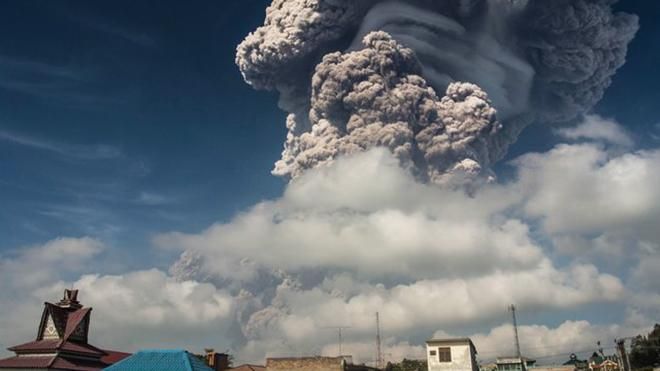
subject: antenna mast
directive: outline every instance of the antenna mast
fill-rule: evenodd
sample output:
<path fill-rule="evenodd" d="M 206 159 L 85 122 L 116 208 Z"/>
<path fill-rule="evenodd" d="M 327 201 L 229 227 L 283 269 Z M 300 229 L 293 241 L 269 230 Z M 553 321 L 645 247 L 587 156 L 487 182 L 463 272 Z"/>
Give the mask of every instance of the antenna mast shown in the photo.
<path fill-rule="evenodd" d="M 382 364 L 383 358 L 382 360 L 381 342 L 380 327 L 379 316 L 379 312 L 376 312 L 376 343 L 377 351 L 376 364 L 376 368 L 382 368 Z"/>
<path fill-rule="evenodd" d="M 511 311 L 512 315 L 512 318 L 514 333 L 516 356 L 521 359 L 520 343 L 519 342 L 518 329 L 516 317 L 516 312 L 515 314 L 516 309 L 514 304 L 512 304 L 507 308 Z"/>
<path fill-rule="evenodd" d="M 336 329 L 338 332 L 338 349 L 339 353 L 338 356 L 342 357 L 342 330 L 345 329 L 351 328 L 351 326 L 326 326 L 325 329 Z"/>

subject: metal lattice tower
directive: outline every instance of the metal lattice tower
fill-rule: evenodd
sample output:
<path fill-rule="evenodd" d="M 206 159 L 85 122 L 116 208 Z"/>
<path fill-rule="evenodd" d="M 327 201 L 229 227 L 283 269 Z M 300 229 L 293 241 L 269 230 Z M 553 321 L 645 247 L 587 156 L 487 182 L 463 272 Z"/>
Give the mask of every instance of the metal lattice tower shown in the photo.
<path fill-rule="evenodd" d="M 377 351 L 376 364 L 376 368 L 382 368 L 383 359 L 382 358 L 381 342 L 380 327 L 379 316 L 379 312 L 376 312 L 376 343 Z"/>
<path fill-rule="evenodd" d="M 345 329 L 351 328 L 351 326 L 327 326 L 322 328 L 327 329 L 336 329 L 338 332 L 338 356 L 342 357 L 342 330 Z"/>
<path fill-rule="evenodd" d="M 519 340 L 518 331 L 517 321 L 516 316 L 516 312 L 515 314 L 516 309 L 514 304 L 512 304 L 507 308 L 511 311 L 512 315 L 512 319 L 514 334 L 515 347 L 516 353 L 517 358 L 521 358 L 521 353 Z"/>

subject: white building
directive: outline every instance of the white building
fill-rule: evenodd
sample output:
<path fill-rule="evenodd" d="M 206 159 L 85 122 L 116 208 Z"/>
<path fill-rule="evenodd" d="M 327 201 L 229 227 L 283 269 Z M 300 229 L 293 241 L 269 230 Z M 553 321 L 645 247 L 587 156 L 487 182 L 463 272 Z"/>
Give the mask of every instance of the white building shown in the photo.
<path fill-rule="evenodd" d="M 428 371 L 479 371 L 476 359 L 477 352 L 475 346 L 469 338 L 455 338 L 453 339 L 431 339 L 426 342 L 427 352 Z"/>
<path fill-rule="evenodd" d="M 536 360 L 524 357 L 497 357 L 496 359 L 497 371 L 526 371 L 535 366 Z"/>

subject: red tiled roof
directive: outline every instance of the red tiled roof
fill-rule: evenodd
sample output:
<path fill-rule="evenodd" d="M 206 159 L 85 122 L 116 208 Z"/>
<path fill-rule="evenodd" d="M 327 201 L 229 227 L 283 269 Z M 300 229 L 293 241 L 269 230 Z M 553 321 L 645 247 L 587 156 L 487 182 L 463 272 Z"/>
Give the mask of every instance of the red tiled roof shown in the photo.
<path fill-rule="evenodd" d="M 64 333 L 63 340 L 67 340 L 76 329 L 80 323 L 91 310 L 91 308 L 83 308 L 69 314 L 67 319 L 65 332 Z"/>
<path fill-rule="evenodd" d="M 102 356 L 105 355 L 104 351 L 89 344 L 78 343 L 69 341 L 64 341 L 59 349 L 78 353 L 93 354 Z"/>
<path fill-rule="evenodd" d="M 118 352 L 118 351 L 105 350 L 103 351 L 107 354 L 105 356 L 101 357 L 101 361 L 105 363 L 110 365 L 118 362 L 132 355 L 131 353 Z"/>
<path fill-rule="evenodd" d="M 13 357 L 0 360 L 0 368 L 43 368 L 48 367 L 51 363 L 54 357 L 43 356 L 31 357 Z"/>
<path fill-rule="evenodd" d="M 18 345 L 8 348 L 8 350 L 13 351 L 19 351 L 17 352 L 29 350 L 46 351 L 55 351 L 60 343 L 60 339 L 50 339 L 48 340 L 39 340 L 26 343 Z"/>
<path fill-rule="evenodd" d="M 41 340 L 30 342 L 12 347 L 7 349 L 19 353 L 31 351 L 42 352 L 62 350 L 72 352 L 96 356 L 101 356 L 105 355 L 105 352 L 91 345 L 82 343 L 78 343 L 70 341 L 62 341 L 58 339 L 51 339 L 47 340 Z"/>
<path fill-rule="evenodd" d="M 49 367 L 52 369 L 57 369 L 77 371 L 94 371 L 101 370 L 109 365 L 99 361 L 84 360 L 72 358 L 56 357 Z"/>
<path fill-rule="evenodd" d="M 0 369 L 8 368 L 19 369 L 45 369 L 83 371 L 100 370 L 129 356 L 129 353 L 110 351 L 105 351 L 87 343 L 87 337 L 91 308 L 83 308 L 76 300 L 76 291 L 66 290 L 65 297 L 59 304 L 45 303 L 36 340 L 8 348 L 17 354 L 13 357 L 0 360 Z M 44 339 L 45 328 L 50 322 L 49 317 L 57 330 L 57 338 Z M 73 336 L 77 329 L 84 330 L 77 336 Z"/>
<path fill-rule="evenodd" d="M 68 358 L 60 356 L 55 356 L 51 357 L 47 356 L 22 356 L 20 357 L 13 357 L 0 360 L 0 368 L 28 368 L 32 369 L 47 368 L 53 370 L 91 371 L 101 370 L 110 364 L 99 361 L 87 360 L 72 358 Z"/>

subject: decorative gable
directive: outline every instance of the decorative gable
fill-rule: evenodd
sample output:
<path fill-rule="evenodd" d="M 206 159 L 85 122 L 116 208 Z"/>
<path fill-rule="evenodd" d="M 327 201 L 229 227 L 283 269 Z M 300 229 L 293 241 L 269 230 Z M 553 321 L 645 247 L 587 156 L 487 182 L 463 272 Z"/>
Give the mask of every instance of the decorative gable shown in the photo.
<path fill-rule="evenodd" d="M 49 339 L 59 339 L 60 335 L 58 331 L 52 316 L 48 313 L 47 317 L 43 331 L 41 335 L 41 338 L 46 340 Z"/>
<path fill-rule="evenodd" d="M 100 370 L 124 358 L 127 354 L 104 351 L 88 343 L 88 333 L 91 320 L 91 314 L 92 308 L 84 308 L 77 300 L 77 290 L 66 290 L 64 298 L 56 304 L 45 302 L 35 340 L 8 348 L 8 350 L 15 352 L 17 356 L 6 359 L 0 359 L 0 369 L 23 369 L 37 370 L 49 369 L 68 370 Z"/>
<path fill-rule="evenodd" d="M 87 316 L 82 320 L 81 320 L 77 327 L 75 329 L 71 334 L 69 338 L 73 340 L 76 340 L 86 342 L 87 340 L 87 332 L 88 326 L 89 316 Z"/>
<path fill-rule="evenodd" d="M 45 303 L 45 306 L 38 332 L 38 336 L 37 340 L 46 339 L 63 339 L 65 332 L 65 327 L 67 323 L 67 311 L 50 303 Z"/>

